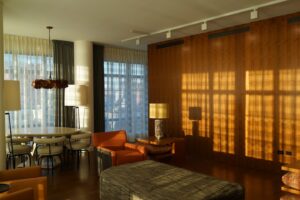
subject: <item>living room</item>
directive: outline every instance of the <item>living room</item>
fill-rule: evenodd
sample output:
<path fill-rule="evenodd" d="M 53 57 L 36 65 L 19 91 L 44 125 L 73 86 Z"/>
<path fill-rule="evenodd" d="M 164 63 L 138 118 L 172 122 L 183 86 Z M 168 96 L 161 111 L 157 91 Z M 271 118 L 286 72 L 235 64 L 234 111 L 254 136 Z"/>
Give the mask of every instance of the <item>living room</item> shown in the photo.
<path fill-rule="evenodd" d="M 292 200 L 300 199 L 300 142 L 298 135 L 300 115 L 298 111 L 300 84 L 300 0 L 192 0 L 188 1 L 172 0 L 157 2 L 132 0 L 125 2 L 121 1 L 17 0 L 3 0 L 0 5 L 0 51 L 3 55 L 0 60 L 0 112 L 0 182 L 0 199 L 192 199 L 245 199 Z"/>

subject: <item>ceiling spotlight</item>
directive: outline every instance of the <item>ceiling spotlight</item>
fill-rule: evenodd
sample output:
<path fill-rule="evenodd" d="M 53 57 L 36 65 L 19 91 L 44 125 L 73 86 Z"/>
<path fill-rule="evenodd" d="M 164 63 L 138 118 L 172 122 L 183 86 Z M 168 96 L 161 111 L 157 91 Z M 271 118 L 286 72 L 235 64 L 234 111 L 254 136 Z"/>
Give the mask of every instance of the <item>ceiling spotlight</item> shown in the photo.
<path fill-rule="evenodd" d="M 140 38 L 136 39 L 136 45 L 140 45 L 140 39 L 138 39 Z"/>
<path fill-rule="evenodd" d="M 171 31 L 169 30 L 166 34 L 166 38 L 168 39 L 172 37 L 171 35 Z"/>
<path fill-rule="evenodd" d="M 250 17 L 250 19 L 257 19 L 258 17 L 258 12 L 255 8 L 252 12 L 251 10 Z"/>
<path fill-rule="evenodd" d="M 207 30 L 207 22 L 203 22 L 201 25 L 201 30 L 203 31 Z"/>

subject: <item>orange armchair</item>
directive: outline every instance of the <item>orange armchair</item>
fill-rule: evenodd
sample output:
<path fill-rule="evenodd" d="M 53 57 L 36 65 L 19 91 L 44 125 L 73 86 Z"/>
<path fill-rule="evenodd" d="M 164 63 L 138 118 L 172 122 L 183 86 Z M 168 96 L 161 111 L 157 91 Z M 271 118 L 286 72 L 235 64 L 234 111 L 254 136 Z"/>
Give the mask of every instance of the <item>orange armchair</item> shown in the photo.
<path fill-rule="evenodd" d="M 0 171 L 0 183 L 10 184 L 10 188 L 8 192 L 2 193 L 0 195 L 0 200 L 9 200 L 20 199 L 47 200 L 47 177 L 41 176 L 41 167 L 31 167 L 29 168 L 22 168 L 11 170 L 6 170 Z"/>
<path fill-rule="evenodd" d="M 93 136 L 93 143 L 94 147 L 98 149 L 99 155 L 98 153 L 98 158 L 101 157 L 100 163 L 104 159 L 103 155 L 107 155 L 110 157 L 109 161 L 109 163 L 110 161 L 112 166 L 135 162 L 145 160 L 146 158 L 146 149 L 144 146 L 136 144 L 131 143 L 127 143 L 126 131 L 124 130 L 119 130 L 121 131 L 104 132 L 94 133 Z M 101 163 L 100 166 L 101 168 Z"/>

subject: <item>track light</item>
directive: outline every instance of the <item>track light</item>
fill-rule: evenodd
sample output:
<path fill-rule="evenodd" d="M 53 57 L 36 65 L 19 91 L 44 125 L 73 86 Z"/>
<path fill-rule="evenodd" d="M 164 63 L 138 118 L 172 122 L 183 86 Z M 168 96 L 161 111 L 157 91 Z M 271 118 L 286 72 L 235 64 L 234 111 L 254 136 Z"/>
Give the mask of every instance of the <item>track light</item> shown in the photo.
<path fill-rule="evenodd" d="M 250 19 L 257 19 L 258 17 L 258 12 L 255 8 L 252 12 L 251 10 L 250 17 Z"/>
<path fill-rule="evenodd" d="M 136 39 L 136 45 L 140 45 L 140 39 L 138 39 L 140 38 Z"/>
<path fill-rule="evenodd" d="M 201 25 L 201 30 L 203 31 L 207 30 L 207 22 L 203 22 Z"/>
<path fill-rule="evenodd" d="M 171 31 L 169 30 L 166 34 L 166 38 L 168 39 L 172 37 L 171 35 Z"/>
<path fill-rule="evenodd" d="M 150 37 L 157 34 L 166 34 L 166 37 L 169 38 L 170 33 L 168 33 L 172 30 L 173 31 L 184 28 L 197 25 L 201 25 L 201 30 L 204 31 L 208 29 L 207 24 L 207 22 L 211 22 L 222 18 L 236 15 L 244 13 L 249 13 L 250 11 L 250 17 L 251 19 L 255 19 L 259 18 L 258 9 L 271 6 L 274 5 L 281 4 L 281 3 L 289 1 L 290 0 L 273 0 L 266 3 L 255 5 L 247 8 L 243 8 L 239 10 L 236 10 L 218 15 L 210 17 L 204 19 L 202 18 L 198 20 L 183 24 L 171 27 L 168 27 L 164 29 L 146 33 L 141 31 L 133 30 L 130 31 L 133 33 L 139 34 L 138 38 L 141 39 L 141 38 Z M 133 40 L 137 40 L 136 36 L 121 40 L 123 42 L 131 41 Z"/>

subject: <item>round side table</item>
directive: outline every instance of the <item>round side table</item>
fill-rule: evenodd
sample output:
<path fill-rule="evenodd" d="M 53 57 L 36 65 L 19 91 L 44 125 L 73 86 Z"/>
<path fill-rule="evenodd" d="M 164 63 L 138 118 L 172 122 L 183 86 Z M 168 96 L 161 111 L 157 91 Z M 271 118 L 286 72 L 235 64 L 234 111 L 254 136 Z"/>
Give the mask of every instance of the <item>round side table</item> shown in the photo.
<path fill-rule="evenodd" d="M 7 184 L 0 183 L 0 193 L 1 193 L 5 192 L 9 190 L 10 186 Z"/>

